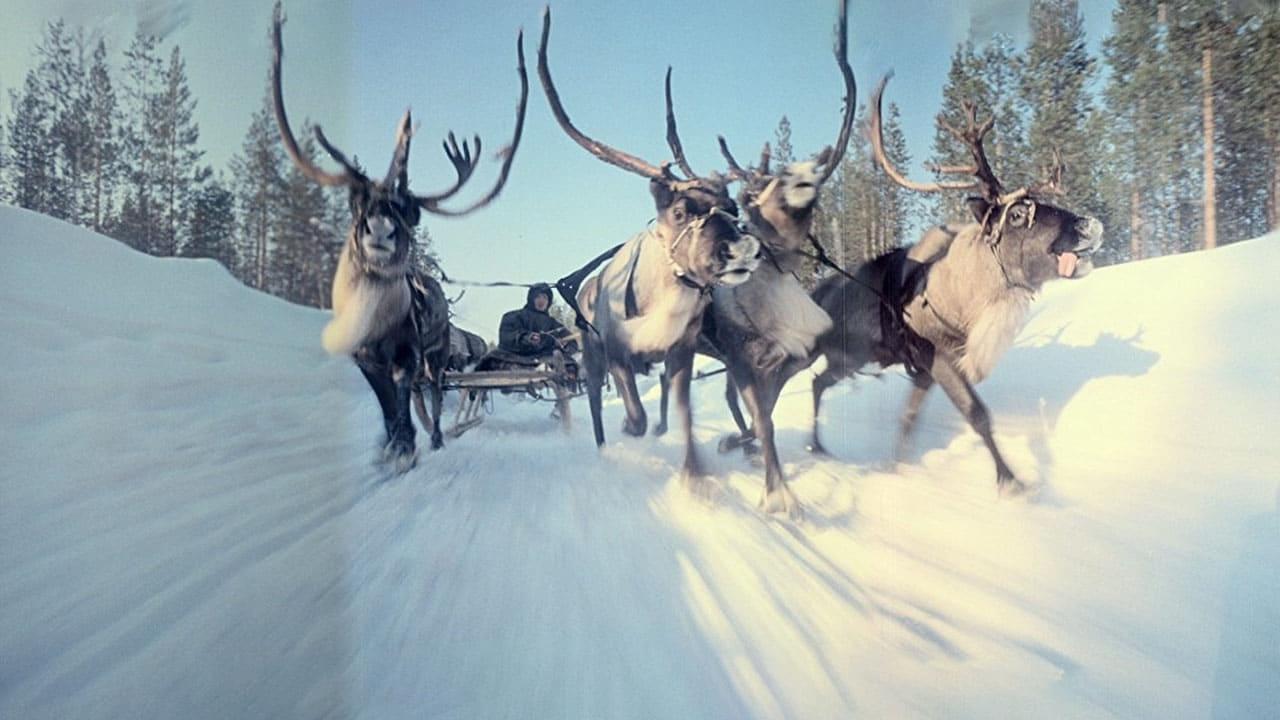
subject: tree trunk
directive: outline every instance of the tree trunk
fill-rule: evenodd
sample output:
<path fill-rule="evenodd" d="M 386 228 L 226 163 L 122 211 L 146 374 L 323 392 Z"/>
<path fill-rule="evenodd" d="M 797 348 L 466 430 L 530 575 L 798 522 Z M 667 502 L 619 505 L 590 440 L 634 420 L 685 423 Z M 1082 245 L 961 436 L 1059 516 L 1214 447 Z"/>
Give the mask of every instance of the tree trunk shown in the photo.
<path fill-rule="evenodd" d="M 1267 215 L 1268 228 L 1273 231 L 1280 230 L 1280 134 L 1276 134 L 1271 140 L 1272 160 L 1272 171 L 1269 178 L 1269 187 Z"/>
<path fill-rule="evenodd" d="M 1143 258 L 1142 226 L 1141 213 L 1141 194 L 1136 182 L 1132 188 L 1131 197 L 1130 231 L 1131 235 L 1130 260 L 1139 260 Z"/>
<path fill-rule="evenodd" d="M 1214 108 L 1212 70 L 1212 47 L 1206 44 L 1202 53 L 1202 81 L 1204 165 L 1204 249 L 1211 249 L 1217 246 L 1216 231 L 1216 187 L 1214 167 Z"/>

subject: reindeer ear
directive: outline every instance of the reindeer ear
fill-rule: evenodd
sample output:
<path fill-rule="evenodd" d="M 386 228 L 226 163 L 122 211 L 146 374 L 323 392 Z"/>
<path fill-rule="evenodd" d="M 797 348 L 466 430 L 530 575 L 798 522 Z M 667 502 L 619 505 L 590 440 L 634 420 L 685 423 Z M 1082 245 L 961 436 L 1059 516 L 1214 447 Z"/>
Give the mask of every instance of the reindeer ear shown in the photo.
<path fill-rule="evenodd" d="M 675 200 L 676 194 L 664 180 L 650 180 L 650 191 L 655 201 L 655 206 L 660 216 Z"/>
<path fill-rule="evenodd" d="M 364 183 L 351 183 L 349 193 L 349 208 L 353 216 L 356 217 L 362 212 L 367 203 L 369 197 L 368 188 Z"/>
<path fill-rule="evenodd" d="M 990 206 L 989 202 L 983 197 L 972 196 L 966 199 L 966 203 L 976 222 L 980 224 L 984 223 L 987 218 Z"/>

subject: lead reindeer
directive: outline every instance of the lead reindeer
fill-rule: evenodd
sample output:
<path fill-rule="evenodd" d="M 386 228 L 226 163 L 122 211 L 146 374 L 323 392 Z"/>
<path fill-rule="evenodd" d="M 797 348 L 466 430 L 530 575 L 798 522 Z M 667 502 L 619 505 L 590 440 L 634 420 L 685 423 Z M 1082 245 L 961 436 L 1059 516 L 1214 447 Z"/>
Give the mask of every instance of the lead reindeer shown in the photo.
<path fill-rule="evenodd" d="M 749 232 L 761 241 L 766 259 L 746 283 L 714 289 L 712 307 L 704 319 L 698 351 L 721 359 L 727 367 L 726 396 L 741 433 L 721 443 L 722 451 L 755 438 L 759 441 L 765 468 L 765 489 L 758 506 L 765 511 L 800 515 L 800 507 L 785 482 L 776 448 L 772 416 L 784 380 L 810 363 L 818 338 L 832 328 L 832 317 L 812 300 L 798 279 L 811 231 L 821 189 L 838 167 L 846 149 L 854 119 L 856 81 L 847 60 L 847 0 L 840 0 L 835 31 L 834 54 L 845 88 L 842 118 L 835 145 L 826 147 L 810 160 L 790 163 L 772 172 L 767 144 L 757 167 L 745 169 L 735 160 L 723 137 L 718 140 L 733 179 L 743 182 L 738 198 Z M 666 92 L 668 143 L 685 173 L 691 173 L 680 142 L 673 113 L 668 72 Z M 752 429 L 747 431 L 735 402 L 740 392 L 752 419 Z"/>
<path fill-rule="evenodd" d="M 877 162 L 897 184 L 922 192 L 977 191 L 967 200 L 975 222 L 960 226 L 942 226 L 929 231 L 914 247 L 886 254 L 863 265 L 851 278 L 836 274 L 819 285 L 813 296 L 837 321 L 834 329 L 820 339 L 817 352 L 827 357 L 827 368 L 813 380 L 813 449 L 825 453 L 819 438 L 820 403 L 825 390 L 873 361 L 883 366 L 905 363 L 914 382 L 900 428 L 896 456 L 902 460 L 914 430 L 919 410 L 930 388 L 937 383 L 983 441 L 995 464 L 998 490 L 1008 496 L 1027 490 L 1007 465 L 994 441 L 991 415 L 973 387 L 988 376 L 1026 322 L 1031 300 L 1044 283 L 1056 278 L 1079 279 L 1092 269 L 1090 256 L 1101 244 L 1103 225 L 1093 217 L 1081 216 L 1045 200 L 1057 190 L 1051 185 L 1005 192 L 986 157 L 982 141 L 993 125 L 994 118 L 979 124 L 973 104 L 965 104 L 966 127 L 946 126 L 950 134 L 966 146 L 972 158 L 971 166 L 938 169 L 942 172 L 974 175 L 974 181 L 921 183 L 908 180 L 886 159 L 881 134 L 881 100 L 888 76 L 874 90 L 868 133 Z"/>
<path fill-rule="evenodd" d="M 585 382 L 597 446 L 604 444 L 601 408 L 604 373 L 610 372 L 627 409 L 623 432 L 642 437 L 648 421 L 636 387 L 635 372 L 662 360 L 671 376 L 677 410 L 686 439 L 683 475 L 691 483 L 704 474 L 694 444 L 689 393 L 695 339 L 713 287 L 744 283 L 760 263 L 758 241 L 739 230 L 734 204 L 719 176 L 679 178 L 666 163 L 659 167 L 587 137 L 573 125 L 563 107 L 549 72 L 546 53 L 550 29 L 550 10 L 545 11 L 537 64 L 540 79 L 556 120 L 569 137 L 599 159 L 648 179 L 658 216 L 651 227 L 625 242 L 599 274 L 585 282 L 578 295 L 585 316 L 597 331 L 584 334 Z"/>
<path fill-rule="evenodd" d="M 351 355 L 378 398 L 386 432 L 384 457 L 399 474 L 412 467 L 416 459 L 415 433 L 410 408 L 412 394 L 423 417 L 422 388 L 429 388 L 432 395 L 432 449 L 441 448 L 443 441 L 440 425 L 442 380 L 450 349 L 447 299 L 437 282 L 412 266 L 413 229 L 423 212 L 456 218 L 488 205 L 504 187 L 522 134 L 528 91 L 521 36 L 516 39 L 521 90 L 512 142 L 497 154 L 503 160 L 498 179 L 486 195 L 461 209 L 446 209 L 440 204 L 455 195 L 472 176 L 481 153 L 480 139 L 459 146 L 451 132 L 443 147 L 458 176 L 451 187 L 435 195 L 417 195 L 408 188 L 407 166 L 412 128 L 408 110 L 398 126 L 395 151 L 387 174 L 380 180 L 372 179 L 329 142 L 319 126 L 314 127 L 316 141 L 341 168 L 336 174 L 320 169 L 300 151 L 288 121 L 282 97 L 282 9 L 277 2 L 273 17 L 272 91 L 275 115 L 286 151 L 299 170 L 319 185 L 348 188 L 352 221 L 331 288 L 334 317 L 322 332 L 324 349 L 334 355 Z"/>

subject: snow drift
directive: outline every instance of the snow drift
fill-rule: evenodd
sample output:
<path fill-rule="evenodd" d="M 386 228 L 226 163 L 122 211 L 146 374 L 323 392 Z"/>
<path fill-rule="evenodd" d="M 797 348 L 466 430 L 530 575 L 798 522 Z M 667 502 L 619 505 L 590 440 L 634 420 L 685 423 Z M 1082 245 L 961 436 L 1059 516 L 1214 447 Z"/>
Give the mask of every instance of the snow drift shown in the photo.
<path fill-rule="evenodd" d="M 810 374 L 794 379 L 778 407 L 779 446 L 806 521 L 795 525 L 754 511 L 763 474 L 740 455 L 714 456 L 714 437 L 730 428 L 717 378 L 695 384 L 696 429 L 721 491 L 711 503 L 690 497 L 678 486 L 679 438 L 622 438 L 620 406 L 605 408 L 610 445 L 596 453 L 582 404 L 572 434 L 561 434 L 544 405 L 501 398 L 487 423 L 388 482 L 373 467 L 382 429 L 374 398 L 350 361 L 326 357 L 319 340 L 327 316 L 244 289 L 213 262 L 147 258 L 101 236 L 23 211 L 0 207 L 0 403 L 0 717 L 736 718 L 741 717 L 1264 717 L 1280 705 L 1280 451 L 1271 437 L 1280 426 L 1278 235 L 1199 254 L 1140 262 L 1046 288 L 1028 328 L 982 389 L 1010 465 L 1043 488 L 1033 501 L 999 501 L 986 451 L 940 395 L 926 405 L 913 461 L 895 471 L 883 470 L 908 383 L 894 372 L 831 391 L 824 436 L 837 461 L 805 457 Z"/>

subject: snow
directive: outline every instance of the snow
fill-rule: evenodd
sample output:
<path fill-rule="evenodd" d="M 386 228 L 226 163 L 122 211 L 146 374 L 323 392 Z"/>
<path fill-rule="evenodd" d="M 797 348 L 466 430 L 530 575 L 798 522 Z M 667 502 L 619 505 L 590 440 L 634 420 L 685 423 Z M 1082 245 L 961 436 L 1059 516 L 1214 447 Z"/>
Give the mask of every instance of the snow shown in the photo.
<path fill-rule="evenodd" d="M 681 438 L 623 438 L 619 403 L 606 404 L 607 448 L 593 449 L 584 401 L 569 436 L 547 419 L 549 406 L 500 397 L 486 423 L 389 481 L 373 465 L 382 430 L 375 400 L 354 366 L 319 347 L 327 315 L 246 290 L 213 262 L 148 258 L 104 237 L 20 210 L 0 207 L 0 404 L 0 718 L 343 717 L 381 718 L 1268 717 L 1280 700 L 1280 453 L 1271 437 L 1280 422 L 1277 370 L 1280 236 L 1115 268 L 1047 287 L 1018 342 L 980 391 L 994 413 L 998 440 L 1015 471 L 1043 486 L 1034 500 L 998 500 L 989 456 L 940 393 L 927 401 L 913 459 L 893 472 L 885 466 L 908 383 L 896 372 L 835 388 L 824 405 L 824 439 L 838 460 L 818 461 L 803 453 L 810 417 L 807 373 L 789 385 L 775 416 L 785 468 L 807 517 L 797 524 L 755 511 L 764 473 L 738 454 L 716 456 L 714 440 L 731 427 L 718 377 L 695 385 L 696 432 L 719 492 L 710 501 L 693 497 L 677 482 Z"/>

